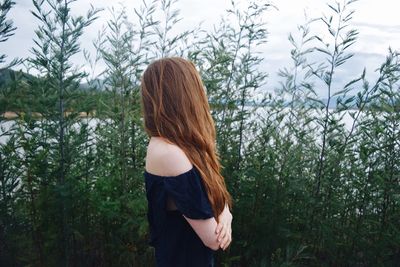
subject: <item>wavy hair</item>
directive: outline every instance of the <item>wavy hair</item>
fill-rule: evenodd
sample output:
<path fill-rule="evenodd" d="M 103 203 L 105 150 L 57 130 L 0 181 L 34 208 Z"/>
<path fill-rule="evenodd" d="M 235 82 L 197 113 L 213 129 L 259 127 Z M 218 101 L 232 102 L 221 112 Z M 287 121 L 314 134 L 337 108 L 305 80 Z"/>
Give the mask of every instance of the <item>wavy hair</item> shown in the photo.
<path fill-rule="evenodd" d="M 168 142 L 179 146 L 185 153 L 192 163 L 199 171 L 206 189 L 208 197 L 214 213 L 214 217 L 218 220 L 218 216 L 223 210 L 226 203 L 232 209 L 232 198 L 227 189 L 224 178 L 221 174 L 220 158 L 216 146 L 216 133 L 214 121 L 210 113 L 210 108 L 202 80 L 195 66 L 191 61 L 178 57 L 166 57 L 154 61 L 148 65 L 141 78 L 141 104 L 145 130 L 149 136 L 162 137 Z"/>

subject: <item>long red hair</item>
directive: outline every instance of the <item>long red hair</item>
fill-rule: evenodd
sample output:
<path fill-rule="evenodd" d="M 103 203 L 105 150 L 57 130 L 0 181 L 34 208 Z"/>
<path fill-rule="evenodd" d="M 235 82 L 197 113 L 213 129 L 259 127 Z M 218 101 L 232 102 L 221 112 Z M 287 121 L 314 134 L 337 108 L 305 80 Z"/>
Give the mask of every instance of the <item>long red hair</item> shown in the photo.
<path fill-rule="evenodd" d="M 162 137 L 168 142 L 179 146 L 185 153 L 192 163 L 199 171 L 203 180 L 215 217 L 218 221 L 218 216 L 223 210 L 226 203 L 232 209 L 232 198 L 227 189 L 224 178 L 221 174 L 220 158 L 216 146 L 216 133 L 214 121 L 210 113 L 210 108 L 202 80 L 195 66 L 191 61 L 178 57 L 167 57 L 153 61 L 146 69 L 141 79 L 141 96 L 142 114 L 144 118 L 144 128 L 149 136 Z"/>

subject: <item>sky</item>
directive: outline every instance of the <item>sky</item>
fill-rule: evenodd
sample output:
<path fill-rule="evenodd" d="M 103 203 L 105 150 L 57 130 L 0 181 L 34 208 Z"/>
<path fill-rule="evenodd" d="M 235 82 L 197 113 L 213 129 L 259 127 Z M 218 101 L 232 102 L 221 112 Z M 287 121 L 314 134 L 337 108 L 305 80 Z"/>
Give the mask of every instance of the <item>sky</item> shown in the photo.
<path fill-rule="evenodd" d="M 375 71 L 385 59 L 389 46 L 396 50 L 400 51 L 400 21 L 398 11 L 400 7 L 400 0 L 359 0 L 351 5 L 355 10 L 351 26 L 359 31 L 358 42 L 349 49 L 355 54 L 349 62 L 341 66 L 336 75 L 337 86 L 358 77 L 366 66 L 367 76 L 373 81 L 376 77 Z M 304 12 L 312 19 L 330 11 L 326 3 L 335 4 L 333 0 L 276 0 L 271 2 L 276 6 L 265 13 L 264 21 L 269 32 L 267 43 L 257 48 L 264 59 L 259 68 L 269 74 L 266 90 L 271 90 L 278 86 L 277 70 L 291 65 L 290 52 L 291 46 L 287 38 L 289 33 L 297 34 L 297 26 L 304 23 Z M 13 0 L 17 3 L 10 12 L 9 18 L 13 20 L 17 29 L 14 36 L 4 43 L 0 43 L 1 52 L 8 56 L 8 60 L 17 57 L 24 58 L 31 55 L 30 49 L 34 46 L 34 31 L 38 26 L 37 20 L 30 12 L 33 8 L 32 0 Z M 230 5 L 230 0 L 178 0 L 174 7 L 179 9 L 182 19 L 176 26 L 178 31 L 195 28 L 202 21 L 202 28 L 206 30 L 212 29 L 213 25 L 218 25 L 221 16 Z M 82 48 L 86 49 L 93 54 L 94 50 L 92 43 L 101 27 L 105 25 L 110 16 L 107 9 L 113 6 L 118 7 L 120 2 L 127 7 L 128 14 L 134 14 L 134 8 L 138 8 L 143 0 L 122 0 L 118 1 L 106 0 L 79 0 L 72 5 L 72 9 L 75 14 L 84 15 L 88 9 L 92 5 L 98 8 L 104 8 L 98 20 L 87 28 L 81 39 Z M 76 55 L 73 60 L 75 64 L 88 68 L 82 55 Z M 321 27 L 316 27 L 312 30 L 323 37 L 326 31 Z M 245 5 L 247 0 L 235 0 L 241 5 Z M 326 92 L 321 89 L 319 93 L 322 97 L 326 96 Z"/>

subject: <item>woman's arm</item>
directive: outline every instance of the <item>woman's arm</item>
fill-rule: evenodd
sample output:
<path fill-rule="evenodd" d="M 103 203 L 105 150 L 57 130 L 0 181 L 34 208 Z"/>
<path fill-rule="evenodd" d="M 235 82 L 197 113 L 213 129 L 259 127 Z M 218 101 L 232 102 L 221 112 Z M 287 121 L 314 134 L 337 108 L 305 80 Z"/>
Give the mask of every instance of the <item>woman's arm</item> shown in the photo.
<path fill-rule="evenodd" d="M 217 223 L 215 219 L 216 218 L 211 218 L 202 220 L 196 219 L 191 219 L 184 216 L 184 218 L 185 218 L 202 241 L 204 245 L 214 250 L 218 250 L 220 246 L 220 244 L 217 240 L 217 235 L 215 231 L 216 226 L 217 228 Z"/>
<path fill-rule="evenodd" d="M 178 146 L 162 143 L 157 143 L 157 147 L 153 146 L 149 148 L 146 163 L 146 168 L 148 171 L 158 175 L 173 176 L 178 175 L 187 171 L 193 167 L 190 161 L 182 150 Z M 202 219 L 191 219 L 184 216 L 193 229 L 202 241 L 204 245 L 214 250 L 218 250 L 220 246 L 217 240 L 217 235 L 215 230 L 217 226 L 216 218 Z"/>
<path fill-rule="evenodd" d="M 180 148 L 174 145 L 163 143 L 165 142 L 157 142 L 149 146 L 146 161 L 146 168 L 149 172 L 165 176 L 174 176 L 188 171 L 193 167 L 186 155 Z M 217 222 L 215 218 L 203 219 L 193 219 L 184 217 L 202 241 L 204 245 L 214 250 L 218 250 L 220 247 L 225 250 L 229 245 L 231 241 L 231 226 L 232 216 L 227 205 L 226 206 L 222 213 L 218 216 L 219 224 Z"/>
<path fill-rule="evenodd" d="M 214 250 L 218 250 L 220 247 L 224 250 L 229 246 L 232 240 L 231 233 L 232 235 L 231 224 L 233 217 L 231 213 L 227 204 L 226 203 L 224 210 L 219 216 L 219 221 L 218 225 L 215 218 L 205 219 L 206 220 L 191 219 L 184 216 L 196 233 L 200 238 L 206 246 Z"/>

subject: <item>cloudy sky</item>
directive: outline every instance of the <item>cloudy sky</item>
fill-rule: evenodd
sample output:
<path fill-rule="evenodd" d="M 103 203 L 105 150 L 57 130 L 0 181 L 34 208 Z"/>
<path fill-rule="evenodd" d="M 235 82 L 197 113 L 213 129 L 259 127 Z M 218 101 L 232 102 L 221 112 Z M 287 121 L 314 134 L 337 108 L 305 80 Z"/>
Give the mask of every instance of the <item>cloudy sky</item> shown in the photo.
<path fill-rule="evenodd" d="M 352 26 L 359 30 L 358 42 L 350 49 L 356 55 L 337 72 L 337 81 L 349 81 L 361 73 L 365 66 L 367 69 L 367 77 L 370 77 L 371 81 L 375 78 L 374 71 L 384 60 L 389 46 L 400 51 L 400 21 L 399 17 L 400 1 L 396 0 L 360 0 L 351 6 L 357 11 L 353 16 Z M 266 11 L 264 20 L 267 24 L 267 28 L 269 32 L 268 42 L 258 48 L 265 59 L 260 67 L 270 75 L 267 86 L 268 91 L 277 86 L 278 78 L 276 74 L 277 70 L 286 66 L 290 66 L 290 44 L 287 39 L 289 32 L 296 33 L 296 26 L 304 23 L 304 11 L 313 19 L 329 12 L 326 2 L 334 4 L 335 1 L 327 0 L 276 0 L 271 2 L 278 8 Z M 5 43 L 0 44 L 3 53 L 7 54 L 9 59 L 16 57 L 26 57 L 30 55 L 30 48 L 34 46 L 33 39 L 35 30 L 37 26 L 37 20 L 30 12 L 33 8 L 32 0 L 14 0 L 16 4 L 10 13 L 10 18 L 12 18 L 17 29 L 14 35 Z M 175 6 L 179 9 L 182 20 L 177 24 L 178 29 L 191 29 L 203 21 L 202 28 L 207 30 L 219 22 L 220 15 L 224 14 L 226 9 L 230 7 L 230 0 L 179 0 Z M 71 6 L 75 14 L 84 14 L 91 4 L 99 8 L 105 8 L 98 20 L 87 29 L 81 40 L 82 47 L 93 52 L 92 41 L 96 38 L 98 30 L 104 25 L 110 16 L 107 8 L 114 6 L 118 7 L 119 2 L 127 7 L 127 12 L 133 15 L 133 9 L 139 7 L 141 0 L 122 0 L 118 1 L 106 0 L 79 0 Z M 84 61 L 82 56 L 78 56 L 74 58 L 76 64 L 83 65 Z M 323 28 L 315 27 L 316 33 L 325 34 Z M 247 0 L 235 0 L 244 5 Z M 319 95 L 325 96 L 324 90 Z"/>

